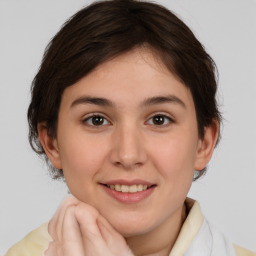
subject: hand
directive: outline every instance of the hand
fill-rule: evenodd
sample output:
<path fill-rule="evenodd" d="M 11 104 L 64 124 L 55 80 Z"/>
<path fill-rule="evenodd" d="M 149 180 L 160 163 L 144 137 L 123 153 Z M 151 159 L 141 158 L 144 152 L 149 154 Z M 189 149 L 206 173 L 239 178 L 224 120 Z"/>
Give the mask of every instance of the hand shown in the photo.
<path fill-rule="evenodd" d="M 133 256 L 133 254 L 126 243 L 125 239 L 121 236 L 95 208 L 78 200 L 72 196 L 68 196 L 61 205 L 54 216 L 49 223 L 48 227 L 48 231 L 53 240 L 46 251 L 44 256 L 112 256 Z"/>

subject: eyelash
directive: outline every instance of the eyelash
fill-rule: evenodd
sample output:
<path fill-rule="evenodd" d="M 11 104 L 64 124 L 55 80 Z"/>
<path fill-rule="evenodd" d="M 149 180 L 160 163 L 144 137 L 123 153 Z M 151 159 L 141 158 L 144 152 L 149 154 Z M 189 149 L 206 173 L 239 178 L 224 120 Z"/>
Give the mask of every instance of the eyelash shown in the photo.
<path fill-rule="evenodd" d="M 93 114 L 87 117 L 82 120 L 82 123 L 92 127 L 99 127 L 107 125 L 111 124 L 110 123 L 102 114 Z M 103 119 L 103 123 L 99 125 L 97 125 L 93 124 L 93 118 L 99 118 Z M 107 124 L 105 123 L 106 121 L 107 123 Z"/>
<path fill-rule="evenodd" d="M 157 126 L 165 127 L 171 124 L 172 123 L 174 123 L 174 120 L 172 118 L 165 114 L 164 114 L 159 113 L 155 114 L 151 117 L 148 119 L 147 123 L 151 122 L 150 121 L 151 119 L 152 121 L 152 123 L 150 123 L 150 125 Z M 164 123 L 163 124 L 159 124 L 153 123 L 153 118 L 157 118 L 155 117 L 159 117 L 164 119 Z"/>
<path fill-rule="evenodd" d="M 101 114 L 93 114 L 87 117 L 82 120 L 82 123 L 87 125 L 88 126 L 95 127 L 99 128 L 103 126 L 110 125 L 111 123 Z M 159 113 L 155 114 L 146 121 L 146 123 L 153 126 L 164 127 L 165 127 L 171 124 L 169 123 L 174 123 L 174 120 L 170 117 L 165 114 L 164 114 Z M 100 124 L 96 125 L 97 124 L 93 123 L 93 118 L 98 118 L 102 119 L 97 121 L 100 121 Z M 158 120 L 160 123 L 161 124 L 156 124 L 153 119 L 159 117 L 157 118 L 162 118 L 162 120 Z M 161 123 L 161 121 L 163 121 L 163 123 Z"/>

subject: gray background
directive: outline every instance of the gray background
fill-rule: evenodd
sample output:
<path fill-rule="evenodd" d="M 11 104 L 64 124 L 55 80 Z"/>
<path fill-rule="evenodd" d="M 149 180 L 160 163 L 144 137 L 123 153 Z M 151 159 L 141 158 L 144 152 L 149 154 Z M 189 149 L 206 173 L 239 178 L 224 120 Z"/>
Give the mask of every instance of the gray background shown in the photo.
<path fill-rule="evenodd" d="M 207 174 L 204 178 L 194 183 L 189 196 L 198 199 L 205 214 L 212 222 L 235 242 L 256 252 L 256 205 L 255 201 L 256 189 L 256 113 L 256 74 L 256 0 L 172 0 L 170 1 L 158 1 L 179 15 L 191 28 L 216 62 L 220 73 L 219 86 L 219 101 L 225 118 L 223 136 L 220 145 L 216 150 Z M 51 180 L 47 173 L 47 168 L 42 161 L 30 149 L 27 138 L 26 112 L 29 101 L 29 90 L 30 84 L 39 66 L 45 46 L 67 18 L 89 2 L 80 0 L 42 0 L 38 1 L 28 0 L 0 0 L 0 143 L 0 161 L 1 165 L 0 194 L 0 256 L 10 246 L 30 231 L 49 219 L 62 199 L 66 195 L 67 191 L 65 184 Z"/>

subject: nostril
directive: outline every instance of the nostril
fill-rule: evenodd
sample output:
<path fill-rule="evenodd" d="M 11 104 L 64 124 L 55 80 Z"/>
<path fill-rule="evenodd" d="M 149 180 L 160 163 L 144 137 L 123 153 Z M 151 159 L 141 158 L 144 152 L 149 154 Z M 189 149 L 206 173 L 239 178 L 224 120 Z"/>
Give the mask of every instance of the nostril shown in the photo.
<path fill-rule="evenodd" d="M 114 163 L 115 166 L 120 168 L 121 166 L 121 168 L 129 170 L 130 169 L 135 169 L 140 167 L 144 164 L 139 162 L 138 163 L 134 162 L 136 163 L 130 162 L 124 162 L 124 161 L 122 162 L 118 161 Z"/>

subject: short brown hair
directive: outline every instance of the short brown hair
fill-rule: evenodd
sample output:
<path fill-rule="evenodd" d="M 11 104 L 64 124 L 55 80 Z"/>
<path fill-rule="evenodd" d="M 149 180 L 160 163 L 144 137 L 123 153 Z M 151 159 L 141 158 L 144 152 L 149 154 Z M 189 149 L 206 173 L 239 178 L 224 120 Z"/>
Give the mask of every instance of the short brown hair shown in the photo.
<path fill-rule="evenodd" d="M 216 101 L 216 92 L 217 88 L 216 77 L 216 67 L 214 62 L 188 27 L 175 15 L 164 7 L 157 4 L 144 1 L 128 0 L 113 0 L 96 2 L 79 11 L 67 21 L 47 46 L 40 68 L 33 81 L 31 89 L 32 98 L 28 110 L 29 134 L 29 141 L 34 151 L 47 157 L 39 140 L 37 126 L 41 122 L 46 122 L 49 136 L 56 137 L 59 108 L 63 91 L 93 70 L 100 64 L 137 47 L 147 46 L 158 55 L 167 68 L 181 80 L 190 90 L 193 98 L 196 111 L 199 137 L 204 137 L 204 128 L 212 124 L 214 120 L 221 122 L 221 116 Z M 53 174 L 57 177 L 63 175 L 62 170 L 57 170 L 52 167 Z M 205 169 L 197 173 L 197 178 L 204 173 Z"/>

